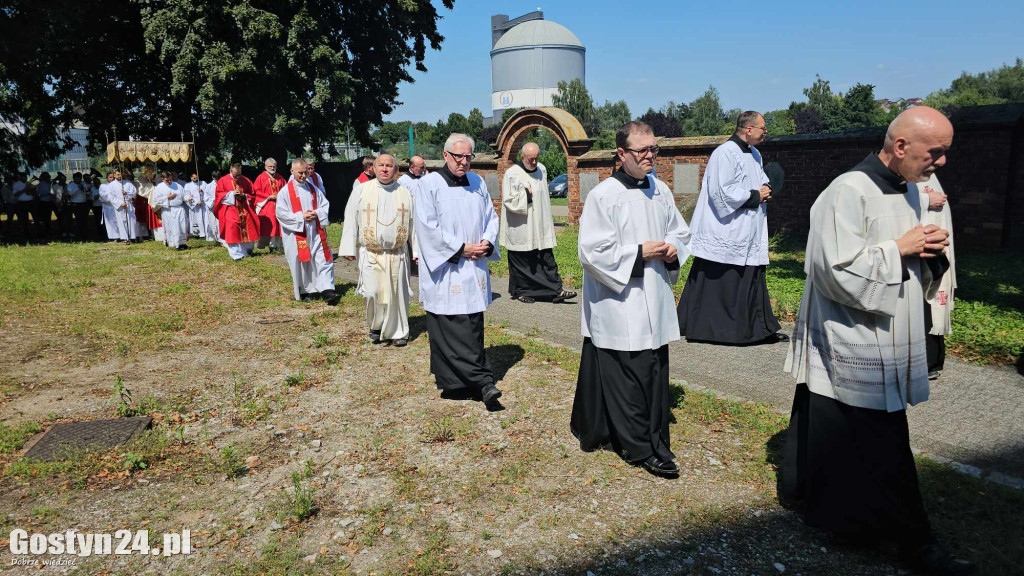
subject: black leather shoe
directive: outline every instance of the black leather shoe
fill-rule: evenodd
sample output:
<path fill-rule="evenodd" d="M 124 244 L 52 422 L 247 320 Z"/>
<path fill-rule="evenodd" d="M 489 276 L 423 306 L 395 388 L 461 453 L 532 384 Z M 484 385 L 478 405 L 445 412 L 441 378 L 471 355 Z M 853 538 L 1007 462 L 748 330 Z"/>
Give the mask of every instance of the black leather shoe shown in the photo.
<path fill-rule="evenodd" d="M 901 550 L 900 556 L 903 561 L 916 570 L 928 575 L 957 576 L 975 574 L 976 566 L 969 561 L 954 557 L 951 551 L 943 544 L 939 542 L 932 542 L 910 550 Z"/>
<path fill-rule="evenodd" d="M 502 392 L 498 389 L 493 384 L 485 387 L 481 390 L 482 397 L 482 401 L 486 404 L 491 404 L 495 402 L 502 396 Z"/>
<path fill-rule="evenodd" d="M 329 306 L 334 306 L 338 304 L 340 297 L 334 290 L 326 290 L 321 292 L 321 296 Z"/>
<path fill-rule="evenodd" d="M 400 338 L 393 341 L 393 345 L 396 347 L 403 347 L 407 345 L 408 341 L 406 338 Z"/>
<path fill-rule="evenodd" d="M 776 332 L 778 333 L 773 334 L 766 338 L 763 342 L 767 344 L 771 344 L 790 341 L 790 336 L 780 332 Z"/>
<path fill-rule="evenodd" d="M 372 344 L 380 344 L 381 340 L 381 332 L 372 330 L 369 333 L 369 338 Z"/>
<path fill-rule="evenodd" d="M 673 461 L 664 461 L 653 455 L 643 460 L 636 463 L 652 474 L 662 477 L 671 478 L 675 478 L 679 476 L 679 469 Z"/>

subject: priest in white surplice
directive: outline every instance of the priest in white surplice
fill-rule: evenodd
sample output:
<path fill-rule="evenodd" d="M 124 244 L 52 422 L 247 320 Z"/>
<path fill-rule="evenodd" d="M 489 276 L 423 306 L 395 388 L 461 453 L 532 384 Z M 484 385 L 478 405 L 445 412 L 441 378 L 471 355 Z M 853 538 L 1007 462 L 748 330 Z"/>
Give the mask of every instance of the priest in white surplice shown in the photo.
<path fill-rule="evenodd" d="M 524 144 L 521 153 L 521 161 L 507 170 L 503 176 L 501 222 L 499 243 L 507 251 L 509 272 L 509 290 L 511 298 L 524 303 L 531 303 L 537 300 L 560 302 L 575 297 L 577 293 L 563 290 L 562 283 L 553 254 L 553 248 L 557 243 L 555 236 L 548 186 L 546 166 L 538 162 L 539 148 L 534 142 Z"/>
<path fill-rule="evenodd" d="M 358 259 L 359 279 L 356 291 L 366 299 L 366 316 L 371 342 L 391 341 L 399 348 L 407 344 L 409 335 L 408 310 L 412 291 L 410 281 L 411 261 L 418 259 L 418 248 L 415 244 L 413 220 L 413 198 L 411 192 L 397 182 L 394 158 L 386 153 L 376 158 L 374 166 L 375 178 L 357 187 L 347 202 L 345 213 L 345 224 L 338 254 L 350 261 Z M 411 255 L 409 248 L 410 242 L 414 248 Z"/>
<path fill-rule="evenodd" d="M 812 207 L 805 259 L 806 284 L 785 367 L 797 381 L 779 496 L 803 503 L 806 523 L 837 535 L 898 545 L 904 561 L 929 574 L 961 574 L 966 567 L 935 541 L 922 501 L 909 436 L 906 407 L 929 399 L 929 386 L 925 347 L 924 298 L 935 290 L 948 262 L 944 253 L 949 232 L 933 225 L 921 226 L 924 209 L 916 183 L 924 181 L 946 162 L 945 154 L 953 139 L 953 127 L 940 112 L 922 105 L 905 111 L 890 124 L 881 152 L 869 156 L 850 171 L 837 177 L 818 197 Z"/>
<path fill-rule="evenodd" d="M 738 116 L 736 131 L 732 137 L 713 152 L 705 170 L 700 192 L 691 223 L 693 261 L 678 307 L 680 331 L 688 340 L 735 345 L 788 341 L 788 336 L 779 333 L 780 325 L 773 313 L 766 283 L 766 269 L 769 259 L 766 203 L 772 198 L 769 180 L 762 167 L 761 155 L 756 147 L 767 135 L 764 116 L 752 110 Z"/>
<path fill-rule="evenodd" d="M 200 221 L 204 223 L 205 227 L 205 239 L 209 242 L 219 242 L 224 244 L 220 237 L 219 228 L 219 223 L 213 209 L 215 204 L 217 183 L 220 177 L 220 171 L 214 170 L 211 174 L 211 181 L 205 183 L 201 185 L 202 205 L 203 211 Z"/>
<path fill-rule="evenodd" d="M 187 212 L 189 208 L 185 201 L 185 190 L 176 182 L 172 179 L 172 175 L 165 170 L 160 173 L 163 182 L 159 183 L 153 192 L 154 203 L 161 208 L 160 214 L 163 225 L 165 242 L 166 246 L 179 250 L 185 250 L 189 249 L 187 242 L 189 237 Z"/>
<path fill-rule="evenodd" d="M 328 225 L 329 204 L 323 192 L 308 182 L 306 175 L 307 162 L 301 158 L 296 158 L 291 164 L 292 179 L 278 193 L 275 214 L 281 228 L 284 251 L 293 279 L 294 295 L 297 300 L 308 301 L 317 293 L 329 305 L 336 305 L 341 297 L 335 292 L 333 256 L 327 242 L 326 229 Z"/>
<path fill-rule="evenodd" d="M 183 200 L 187 208 L 188 233 L 190 237 L 205 238 L 206 234 L 206 230 L 204 224 L 204 214 L 205 209 L 203 205 L 202 194 L 202 187 L 204 183 L 200 181 L 198 172 L 192 172 L 190 175 L 190 181 L 185 184 L 183 190 L 184 195 Z"/>
<path fill-rule="evenodd" d="M 617 153 L 622 167 L 595 187 L 588 196 L 580 219 L 578 256 L 584 270 L 582 332 L 584 338 L 580 368 L 571 419 L 571 429 L 585 452 L 610 447 L 628 462 L 659 476 L 675 477 L 679 474 L 670 445 L 669 429 L 670 413 L 668 342 L 680 340 L 672 286 L 677 281 L 680 264 L 688 257 L 689 228 L 678 210 L 668 186 L 650 174 L 658 149 L 651 127 L 641 122 L 628 122 L 616 134 Z"/>
<path fill-rule="evenodd" d="M 490 275 L 487 261 L 501 258 L 496 245 L 499 221 L 485 183 L 480 176 L 469 171 L 475 144 L 466 134 L 454 133 L 449 136 L 444 147 L 445 167 L 420 179 L 414 220 L 421 263 L 419 274 L 421 296 L 426 314 L 431 354 L 430 367 L 443 398 L 479 398 L 490 408 L 497 408 L 501 392 L 495 385 L 493 373 L 485 354 L 483 313 L 491 301 Z"/>
<path fill-rule="evenodd" d="M 409 165 L 407 173 L 401 175 L 398 179 L 398 183 L 403 186 L 412 193 L 414 197 L 418 186 L 418 182 L 426 173 L 425 160 L 419 156 L 412 156 L 409 160 Z"/>
<path fill-rule="evenodd" d="M 127 244 L 137 237 L 135 233 L 136 229 L 135 219 L 134 198 L 137 190 L 131 183 L 124 181 L 120 170 L 115 170 L 112 174 L 112 178 L 101 192 L 101 199 L 104 205 L 104 219 L 108 238 L 113 241 L 120 240 Z"/>

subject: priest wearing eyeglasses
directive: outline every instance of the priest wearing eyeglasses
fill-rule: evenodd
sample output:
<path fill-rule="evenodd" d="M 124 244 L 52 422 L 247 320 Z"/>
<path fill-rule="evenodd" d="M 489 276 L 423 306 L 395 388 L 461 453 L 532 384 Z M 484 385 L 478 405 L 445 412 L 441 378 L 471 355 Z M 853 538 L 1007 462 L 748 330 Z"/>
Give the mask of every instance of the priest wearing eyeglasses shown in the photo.
<path fill-rule="evenodd" d="M 485 183 L 479 175 L 469 171 L 475 143 L 467 134 L 452 133 L 444 145 L 444 167 L 419 179 L 414 216 L 415 233 L 421 259 L 420 292 L 427 318 L 430 350 L 430 368 L 443 398 L 479 398 L 491 409 L 496 409 L 502 393 L 495 385 L 493 373 L 485 355 L 483 311 L 491 304 L 490 276 L 487 261 L 500 259 L 496 244 L 499 222 Z"/>
<path fill-rule="evenodd" d="M 772 310 L 765 277 L 769 257 L 766 203 L 771 200 L 772 190 L 764 170 L 761 155 L 755 146 L 763 142 L 767 133 L 764 116 L 754 111 L 747 111 L 738 116 L 735 134 L 713 152 L 706 167 L 698 200 L 691 222 L 691 250 L 694 260 L 678 305 L 679 330 L 688 340 L 731 345 L 742 345 L 788 341 L 788 336 L 779 332 L 781 327 Z"/>
<path fill-rule="evenodd" d="M 661 477 L 678 477 L 679 471 L 670 448 L 669 342 L 680 340 L 672 286 L 677 282 L 680 265 L 688 255 L 689 229 L 665 183 L 650 175 L 658 149 L 652 129 L 643 122 L 628 122 L 616 134 L 617 153 L 622 167 L 595 187 L 588 196 L 580 219 L 578 257 L 584 271 L 582 293 L 583 311 L 581 332 L 584 338 L 570 427 L 585 452 L 609 447 L 628 462 Z"/>

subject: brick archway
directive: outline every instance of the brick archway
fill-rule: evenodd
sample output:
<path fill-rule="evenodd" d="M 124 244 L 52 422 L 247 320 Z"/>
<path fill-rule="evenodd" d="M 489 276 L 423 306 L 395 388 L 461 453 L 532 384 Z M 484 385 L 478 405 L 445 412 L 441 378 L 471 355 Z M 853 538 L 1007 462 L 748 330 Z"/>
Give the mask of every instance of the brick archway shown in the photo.
<path fill-rule="evenodd" d="M 580 201 L 579 175 L 577 167 L 577 157 L 589 151 L 595 140 L 589 138 L 579 121 L 570 113 L 560 108 L 546 107 L 544 108 L 529 108 L 518 111 L 504 123 L 496 141 L 491 147 L 498 153 L 497 167 L 500 180 L 503 180 L 505 171 L 515 164 L 515 160 L 529 132 L 538 127 L 546 128 L 554 134 L 566 155 L 566 165 L 569 213 L 569 224 L 577 224 L 582 208 Z"/>

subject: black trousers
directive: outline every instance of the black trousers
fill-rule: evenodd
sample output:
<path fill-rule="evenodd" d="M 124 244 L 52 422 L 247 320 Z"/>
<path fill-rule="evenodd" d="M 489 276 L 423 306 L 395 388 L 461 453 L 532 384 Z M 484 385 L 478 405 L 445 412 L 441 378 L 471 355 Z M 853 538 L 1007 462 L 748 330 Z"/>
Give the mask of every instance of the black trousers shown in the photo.
<path fill-rule="evenodd" d="M 766 267 L 725 264 L 695 257 L 677 308 L 680 331 L 688 340 L 735 345 L 754 344 L 762 341 L 779 331 L 781 327 L 772 310 L 766 283 Z"/>
<path fill-rule="evenodd" d="M 906 411 L 888 412 L 851 406 L 811 392 L 804 383 L 796 388 L 784 455 L 779 494 L 785 500 L 803 503 L 806 523 L 834 534 L 862 540 L 888 540 L 907 548 L 914 548 L 932 540 L 931 527 L 923 506 L 914 459 L 910 447 Z"/>
<path fill-rule="evenodd" d="M 428 311 L 426 317 L 430 348 L 430 372 L 434 374 L 437 388 L 442 390 L 457 391 L 478 392 L 485 387 L 494 384 L 493 372 L 485 353 L 484 342 L 484 324 L 483 313 L 447 315 L 434 314 Z"/>
<path fill-rule="evenodd" d="M 654 455 L 665 461 L 673 461 L 674 455 L 670 449 L 669 365 L 667 344 L 655 350 L 620 351 L 595 347 L 590 338 L 584 338 L 580 367 L 570 423 L 571 432 L 578 438 L 583 451 L 590 452 L 609 445 L 627 461 L 636 462 Z"/>
<path fill-rule="evenodd" d="M 41 232 L 44 237 L 50 235 L 51 221 L 52 217 L 56 214 L 54 202 L 50 201 L 42 200 L 37 200 L 33 208 L 33 217 L 37 228 L 41 228 Z"/>
<path fill-rule="evenodd" d="M 934 335 L 929 333 L 933 325 L 931 311 L 931 305 L 926 301 L 924 305 L 925 311 L 926 352 L 929 372 L 943 370 L 946 353 L 945 352 L 945 344 L 943 335 Z"/>
<path fill-rule="evenodd" d="M 509 291 L 512 298 L 527 296 L 537 300 L 552 300 L 561 293 L 563 284 L 557 268 L 552 249 L 526 251 L 507 251 L 509 270 Z"/>

